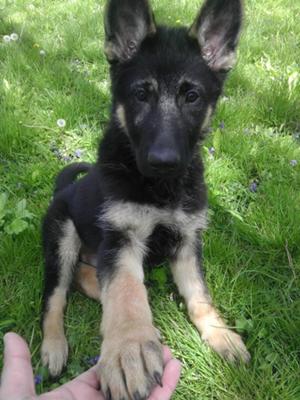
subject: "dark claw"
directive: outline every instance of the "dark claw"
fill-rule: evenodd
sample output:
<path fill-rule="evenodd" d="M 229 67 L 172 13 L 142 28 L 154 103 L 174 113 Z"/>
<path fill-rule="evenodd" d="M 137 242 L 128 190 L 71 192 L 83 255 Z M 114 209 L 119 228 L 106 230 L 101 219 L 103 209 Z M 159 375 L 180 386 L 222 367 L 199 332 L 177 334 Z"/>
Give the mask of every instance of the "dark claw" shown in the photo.
<path fill-rule="evenodd" d="M 106 397 L 105 395 L 106 400 L 112 400 L 111 392 L 109 388 L 108 388 L 106 392 Z"/>
<path fill-rule="evenodd" d="M 136 391 L 133 396 L 133 400 L 144 400 L 143 396 L 142 398 L 139 392 L 137 391 Z"/>
<path fill-rule="evenodd" d="M 156 371 L 154 374 L 154 378 L 156 382 L 159 386 L 163 387 L 161 376 L 161 375 L 160 373 Z"/>

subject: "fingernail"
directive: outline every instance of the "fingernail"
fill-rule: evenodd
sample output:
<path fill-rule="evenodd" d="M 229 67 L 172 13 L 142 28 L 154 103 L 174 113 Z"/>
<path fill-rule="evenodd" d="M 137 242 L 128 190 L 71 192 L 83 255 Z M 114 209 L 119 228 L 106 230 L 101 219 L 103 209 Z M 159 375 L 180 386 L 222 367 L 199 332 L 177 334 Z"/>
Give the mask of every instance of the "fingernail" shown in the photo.
<path fill-rule="evenodd" d="M 7 342 L 11 336 L 11 335 L 15 335 L 14 334 L 13 332 L 8 332 L 3 336 L 3 340 L 5 347 L 7 344 Z"/>

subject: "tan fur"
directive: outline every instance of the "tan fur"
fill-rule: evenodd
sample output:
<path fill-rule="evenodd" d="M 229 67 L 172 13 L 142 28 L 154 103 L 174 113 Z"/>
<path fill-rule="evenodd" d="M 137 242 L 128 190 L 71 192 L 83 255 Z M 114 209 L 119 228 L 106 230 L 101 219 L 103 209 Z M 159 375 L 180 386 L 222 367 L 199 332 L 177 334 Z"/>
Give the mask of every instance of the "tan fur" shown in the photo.
<path fill-rule="evenodd" d="M 64 332 L 63 320 L 64 314 L 64 309 L 66 305 L 66 296 L 72 280 L 73 270 L 77 261 L 81 243 L 73 222 L 70 219 L 65 222 L 61 228 L 63 233 L 62 238 L 58 247 L 58 254 L 60 263 L 59 282 L 53 293 L 48 300 L 43 321 L 43 341 L 41 349 L 43 364 L 47 365 L 52 376 L 59 375 L 63 367 L 66 363 L 68 354 L 68 347 Z"/>
<path fill-rule="evenodd" d="M 248 363 L 250 356 L 240 336 L 228 328 L 213 306 L 204 282 L 199 272 L 197 263 L 198 263 L 193 246 L 185 244 L 179 252 L 176 260 L 172 264 L 172 270 L 175 282 L 177 284 L 180 293 L 186 301 L 190 318 L 200 332 L 202 339 L 206 342 L 218 353 L 225 358 L 232 361 L 238 358 Z"/>
<path fill-rule="evenodd" d="M 201 130 L 203 130 L 207 128 L 210 122 L 212 114 L 213 114 L 213 110 L 212 106 L 208 106 L 207 112 L 201 127 Z"/>
<path fill-rule="evenodd" d="M 126 133 L 128 133 L 126 118 L 125 110 L 123 105 L 119 104 L 116 109 L 116 113 L 118 120 L 119 123 L 121 128 L 123 128 Z"/>
<path fill-rule="evenodd" d="M 42 356 L 43 364 L 49 366 L 49 370 L 52 376 L 58 375 L 65 364 L 67 360 L 68 352 L 68 345 L 64 333 L 63 318 L 63 314 L 66 303 L 66 291 L 58 287 L 57 286 L 48 303 L 48 309 L 46 312 L 43 323 L 43 332 L 44 334 L 41 352 Z"/>
<path fill-rule="evenodd" d="M 145 287 L 140 280 L 135 277 L 130 273 L 126 272 L 119 272 L 117 276 L 106 289 L 104 294 L 102 294 L 102 300 L 104 311 L 102 321 L 102 333 L 104 334 L 116 328 L 121 328 L 122 325 L 128 321 L 138 321 L 142 320 L 143 322 L 152 323 L 152 318 L 150 309 L 147 298 L 147 293 Z"/>
<path fill-rule="evenodd" d="M 103 208 L 104 210 L 99 217 L 99 223 L 102 227 L 103 222 L 107 222 L 115 228 L 119 230 L 126 230 L 129 228 L 133 235 L 140 241 L 146 241 L 153 231 L 156 225 L 160 224 L 168 226 L 168 227 L 178 229 L 184 237 L 194 236 L 194 232 L 199 229 L 205 229 L 207 225 L 207 208 L 193 213 L 187 213 L 180 208 L 174 210 L 169 208 L 159 208 L 149 205 L 142 205 L 130 202 L 118 202 L 107 202 Z"/>
<path fill-rule="evenodd" d="M 59 286 L 68 288 L 70 283 L 73 273 L 73 269 L 77 261 L 78 256 L 80 248 L 81 242 L 73 222 L 69 218 L 62 227 L 63 235 L 61 240 L 59 244 L 59 248 L 58 250 L 61 268 L 60 267 Z"/>
<path fill-rule="evenodd" d="M 104 339 L 102 345 L 100 362 L 98 371 L 100 378 L 102 389 L 105 392 L 109 386 L 113 398 L 127 398 L 127 389 L 131 399 L 138 390 L 143 398 L 149 394 L 149 390 L 154 384 L 154 372 L 162 373 L 163 365 L 161 347 L 156 330 L 153 325 L 151 311 L 148 302 L 146 289 L 139 276 L 128 269 L 123 272 L 119 272 L 102 294 L 103 314 L 101 328 Z M 126 381 L 124 384 L 124 376 Z"/>
<path fill-rule="evenodd" d="M 101 294 L 97 276 L 96 273 L 96 268 L 92 267 L 82 262 L 78 264 L 78 268 L 76 272 L 74 281 L 76 289 L 80 291 L 87 296 L 95 300 L 100 301 Z"/>

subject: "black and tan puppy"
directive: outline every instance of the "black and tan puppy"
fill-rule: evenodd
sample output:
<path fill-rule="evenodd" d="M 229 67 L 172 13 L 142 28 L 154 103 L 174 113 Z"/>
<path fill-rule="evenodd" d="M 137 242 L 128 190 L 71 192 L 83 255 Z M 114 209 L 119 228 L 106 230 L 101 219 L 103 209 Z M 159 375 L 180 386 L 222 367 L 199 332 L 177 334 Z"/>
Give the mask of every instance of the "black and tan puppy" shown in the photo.
<path fill-rule="evenodd" d="M 228 329 L 213 305 L 202 275 L 200 230 L 206 226 L 207 198 L 199 146 L 222 89 L 227 72 L 232 68 L 241 25 L 242 9 L 240 0 L 207 0 L 190 29 L 161 27 L 156 25 L 147 0 L 109 0 L 105 20 L 106 43 L 105 50 L 111 69 L 112 93 L 113 102 L 110 122 L 100 146 L 98 159 L 96 165 L 76 164 L 66 168 L 57 178 L 55 194 L 44 221 L 43 232 L 46 265 L 44 298 L 42 359 L 53 375 L 58 375 L 66 363 L 68 351 L 63 325 L 63 314 L 69 289 L 75 275 L 79 285 L 88 295 L 101 301 L 103 306 L 101 358 L 98 369 L 102 389 L 108 400 L 146 399 L 155 384 L 160 381 L 163 370 L 162 349 L 153 323 L 144 283 L 143 267 L 168 260 L 179 291 L 186 301 L 190 317 L 206 342 L 217 352 L 229 360 L 240 359 L 248 361 L 250 357 L 240 336 Z M 87 268 L 79 260 L 95 264 L 96 268 Z M 86 172 L 84 177 L 74 182 L 80 172 Z"/>

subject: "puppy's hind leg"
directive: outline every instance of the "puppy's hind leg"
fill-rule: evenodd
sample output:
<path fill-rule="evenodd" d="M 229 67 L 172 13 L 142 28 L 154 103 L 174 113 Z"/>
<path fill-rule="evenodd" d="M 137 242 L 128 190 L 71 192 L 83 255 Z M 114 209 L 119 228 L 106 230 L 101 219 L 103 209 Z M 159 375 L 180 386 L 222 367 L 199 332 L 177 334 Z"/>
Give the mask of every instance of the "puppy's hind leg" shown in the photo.
<path fill-rule="evenodd" d="M 96 272 L 96 268 L 88 264 L 83 261 L 81 261 L 76 269 L 75 282 L 74 280 L 75 288 L 87 296 L 97 301 L 100 301 L 100 297 L 101 295 L 99 281 Z"/>
<path fill-rule="evenodd" d="M 68 346 L 64 332 L 63 319 L 64 309 L 66 305 L 68 291 L 72 281 L 73 268 L 77 262 L 80 248 L 80 241 L 74 225 L 71 219 L 67 216 L 65 204 L 60 201 L 54 201 L 44 221 L 43 230 L 45 261 L 45 282 L 43 298 L 43 315 L 42 319 L 43 341 L 41 351 L 43 364 L 47 366 L 51 375 L 56 376 L 60 374 L 62 369 L 66 363 L 68 354 Z"/>

